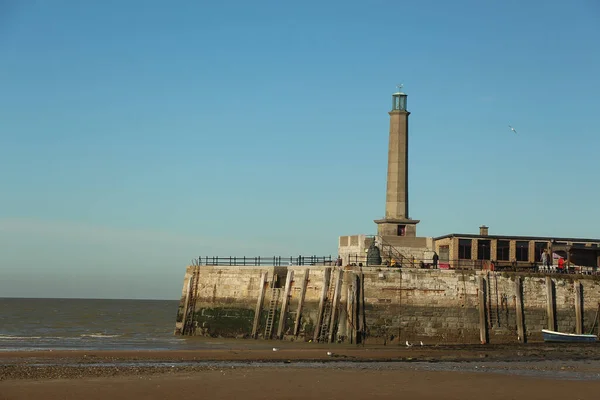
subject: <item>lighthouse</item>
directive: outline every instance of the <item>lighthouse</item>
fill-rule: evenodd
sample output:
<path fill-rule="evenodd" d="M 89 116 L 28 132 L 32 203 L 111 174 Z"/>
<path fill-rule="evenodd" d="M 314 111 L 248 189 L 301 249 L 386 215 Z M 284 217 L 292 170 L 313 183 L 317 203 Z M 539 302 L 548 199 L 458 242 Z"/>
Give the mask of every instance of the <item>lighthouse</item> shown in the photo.
<path fill-rule="evenodd" d="M 378 235 L 385 237 L 416 237 L 416 226 L 420 221 L 409 218 L 408 177 L 408 145 L 409 141 L 408 130 L 408 121 L 410 113 L 407 109 L 407 96 L 402 90 L 402 85 L 398 85 L 398 91 L 392 94 L 392 108 L 389 112 L 390 121 L 388 155 L 387 181 L 385 217 L 375 221 L 378 227 Z"/>

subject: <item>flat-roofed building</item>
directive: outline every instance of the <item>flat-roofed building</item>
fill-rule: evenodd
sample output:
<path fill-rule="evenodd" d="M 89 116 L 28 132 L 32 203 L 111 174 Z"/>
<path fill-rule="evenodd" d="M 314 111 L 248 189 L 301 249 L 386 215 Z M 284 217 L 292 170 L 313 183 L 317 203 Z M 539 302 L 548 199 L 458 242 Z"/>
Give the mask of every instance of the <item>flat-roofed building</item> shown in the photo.
<path fill-rule="evenodd" d="M 585 267 L 598 268 L 600 264 L 600 239 L 570 238 L 539 236 L 528 236 L 490 235 L 488 226 L 481 226 L 479 234 L 471 234 L 453 233 L 434 238 L 434 247 L 439 257 L 439 264 L 441 268 L 479 267 L 485 268 L 493 262 L 496 269 L 500 269 L 509 267 L 518 268 L 540 266 L 544 249 L 549 254 L 552 265 L 556 265 L 560 256 L 564 259 L 567 265 L 574 267 Z"/>

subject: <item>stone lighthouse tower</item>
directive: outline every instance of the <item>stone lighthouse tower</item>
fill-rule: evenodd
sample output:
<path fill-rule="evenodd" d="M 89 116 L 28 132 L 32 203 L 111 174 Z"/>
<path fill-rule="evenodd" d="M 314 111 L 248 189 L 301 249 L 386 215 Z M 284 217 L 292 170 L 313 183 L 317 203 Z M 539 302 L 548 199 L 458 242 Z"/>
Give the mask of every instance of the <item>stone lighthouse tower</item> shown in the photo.
<path fill-rule="evenodd" d="M 416 225 L 420 221 L 409 218 L 408 177 L 408 118 L 410 113 L 407 109 L 407 95 L 401 91 L 403 85 L 399 85 L 397 92 L 392 95 L 392 108 L 389 112 L 390 120 L 386 198 L 385 217 L 374 222 L 378 225 L 378 235 L 385 237 L 416 237 Z"/>

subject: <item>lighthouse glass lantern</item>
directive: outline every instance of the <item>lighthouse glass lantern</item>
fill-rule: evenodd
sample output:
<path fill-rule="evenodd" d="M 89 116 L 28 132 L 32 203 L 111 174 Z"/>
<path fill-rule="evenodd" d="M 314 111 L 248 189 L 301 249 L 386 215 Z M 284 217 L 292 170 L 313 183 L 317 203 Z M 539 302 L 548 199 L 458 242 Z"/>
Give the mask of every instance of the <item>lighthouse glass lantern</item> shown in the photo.
<path fill-rule="evenodd" d="M 393 94 L 393 104 L 392 111 L 406 111 L 407 103 L 407 95 L 401 92 L 397 92 Z"/>

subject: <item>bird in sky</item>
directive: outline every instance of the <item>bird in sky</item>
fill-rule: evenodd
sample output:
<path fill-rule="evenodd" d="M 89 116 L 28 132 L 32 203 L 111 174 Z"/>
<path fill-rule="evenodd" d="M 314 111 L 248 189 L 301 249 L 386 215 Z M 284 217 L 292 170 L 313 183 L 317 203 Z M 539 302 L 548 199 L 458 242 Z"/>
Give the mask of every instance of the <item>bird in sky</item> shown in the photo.
<path fill-rule="evenodd" d="M 510 125 L 508 125 L 511 130 L 516 134 L 518 132 Z"/>

